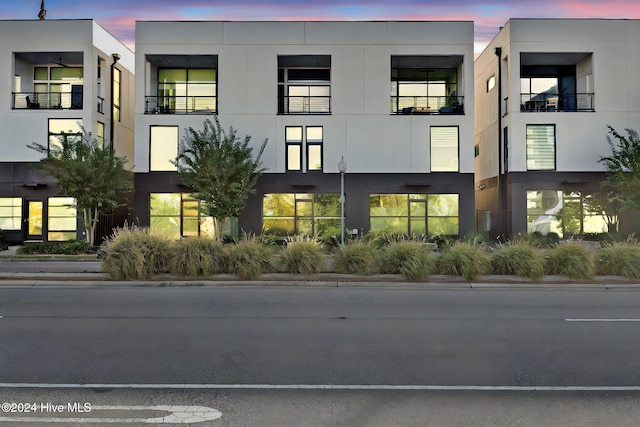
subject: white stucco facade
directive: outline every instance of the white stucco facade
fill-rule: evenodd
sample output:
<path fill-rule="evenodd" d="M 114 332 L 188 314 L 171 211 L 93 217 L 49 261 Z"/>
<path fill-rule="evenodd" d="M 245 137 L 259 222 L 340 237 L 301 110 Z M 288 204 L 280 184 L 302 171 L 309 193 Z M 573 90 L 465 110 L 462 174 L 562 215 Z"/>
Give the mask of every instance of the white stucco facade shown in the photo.
<path fill-rule="evenodd" d="M 596 191 L 605 169 L 597 160 L 611 152 L 607 142 L 608 124 L 619 130 L 638 127 L 640 123 L 640 84 L 636 76 L 640 60 L 640 20 L 566 19 L 510 19 L 475 62 L 475 140 L 478 156 L 475 163 L 476 208 L 483 211 L 502 212 L 508 217 L 507 233 L 525 232 L 526 192 L 541 189 L 562 191 L 585 195 Z M 554 163 L 540 168 L 532 166 L 536 155 L 531 149 L 527 153 L 527 128 L 545 124 L 554 131 L 555 145 L 553 149 Z M 534 87 L 554 79 L 557 86 L 546 90 L 524 89 L 529 84 Z M 496 86 L 488 90 L 490 79 L 495 79 Z M 502 184 L 502 197 L 497 189 Z"/>
<path fill-rule="evenodd" d="M 152 126 L 177 126 L 180 142 L 189 126 L 199 131 L 213 112 L 167 110 L 160 95 L 167 86 L 160 76 L 165 70 L 215 68 L 215 111 L 224 129 L 233 126 L 241 137 L 251 134 L 253 147 L 257 148 L 265 138 L 269 141 L 262 158 L 266 172 L 260 179 L 256 196 L 251 200 L 241 217 L 240 227 L 258 233 L 266 227 L 262 223 L 262 198 L 272 194 L 336 194 L 339 180 L 338 163 L 343 156 L 348 165 L 347 188 L 347 223 L 360 230 L 369 229 L 369 193 L 410 193 L 409 185 L 419 183 L 419 193 L 453 193 L 460 198 L 460 228 L 466 232 L 473 228 L 473 192 L 471 186 L 473 170 L 473 22 L 156 22 L 138 21 L 136 25 L 136 134 L 135 141 L 136 217 L 149 216 L 149 195 L 181 192 L 175 172 L 154 170 L 150 148 Z M 393 83 L 392 68 L 401 68 L 395 62 L 410 61 L 408 68 L 449 75 L 445 78 L 411 82 L 435 93 L 434 85 L 441 85 L 441 96 L 408 97 L 414 106 L 423 101 L 424 106 L 419 108 L 393 106 Z M 322 129 L 321 167 L 312 171 L 303 166 L 291 171 L 286 132 L 291 127 Z M 458 136 L 456 153 L 451 155 L 455 167 L 446 174 L 432 172 L 431 129 L 437 127 L 455 128 Z M 293 80 L 295 71 L 312 69 L 324 74 L 320 81 Z M 289 103 L 322 103 L 322 110 L 288 111 Z M 293 97 L 288 88 L 296 85 L 312 94 L 307 97 Z M 303 144 L 300 162 L 306 165 L 310 156 Z M 196 97 L 186 97 L 186 103 L 198 103 Z M 313 97 L 315 89 L 323 91 L 324 96 Z M 359 178 L 370 186 L 355 184 Z"/>
<path fill-rule="evenodd" d="M 42 154 L 26 146 L 32 143 L 47 145 L 50 131 L 66 119 L 64 126 L 78 122 L 96 138 L 101 132 L 106 144 L 113 141 L 117 154 L 133 160 L 133 140 L 134 126 L 133 117 L 134 53 L 92 19 L 82 20 L 22 20 L 0 21 L 0 97 L 5 100 L 0 105 L 0 126 L 3 130 L 0 140 L 0 203 L 4 206 L 12 204 L 11 216 L 0 218 L 5 238 L 11 240 L 47 240 L 48 229 L 47 208 L 48 199 L 55 194 L 55 183 L 30 170 L 27 164 L 37 162 L 42 158 Z M 110 133 L 111 125 L 111 82 L 110 71 L 113 53 L 121 57 L 115 67 L 121 71 L 120 120 L 113 124 L 113 137 Z M 27 230 L 29 218 L 28 204 L 30 200 L 42 203 L 40 232 L 32 236 Z M 78 228 L 78 237 L 83 231 Z"/>

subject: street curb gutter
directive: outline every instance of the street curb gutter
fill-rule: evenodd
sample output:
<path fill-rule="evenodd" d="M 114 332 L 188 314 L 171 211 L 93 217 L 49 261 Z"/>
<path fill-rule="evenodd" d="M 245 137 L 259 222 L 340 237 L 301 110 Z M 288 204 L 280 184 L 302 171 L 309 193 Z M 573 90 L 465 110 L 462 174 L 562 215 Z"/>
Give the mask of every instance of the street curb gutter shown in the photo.
<path fill-rule="evenodd" d="M 337 288 L 354 289 L 358 288 L 379 289 L 447 290 L 497 290 L 501 289 L 518 290 L 548 290 L 552 289 L 561 290 L 621 290 L 640 289 L 640 284 L 636 283 L 615 284 L 595 283 L 494 283 L 442 282 L 411 282 L 353 281 L 291 280 L 287 281 L 237 280 L 172 280 L 122 281 L 104 280 L 100 281 L 80 280 L 24 280 L 0 280 L 0 288 L 124 288 L 147 287 L 151 288 L 192 287 L 223 287 L 248 288 L 252 287 L 295 288 Z"/>

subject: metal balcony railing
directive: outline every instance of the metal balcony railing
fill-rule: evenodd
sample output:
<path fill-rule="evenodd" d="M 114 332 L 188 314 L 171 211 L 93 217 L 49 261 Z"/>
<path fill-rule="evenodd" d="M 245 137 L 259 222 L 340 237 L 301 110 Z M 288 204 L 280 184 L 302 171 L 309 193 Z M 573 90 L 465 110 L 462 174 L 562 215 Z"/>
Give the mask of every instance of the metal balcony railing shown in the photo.
<path fill-rule="evenodd" d="M 549 93 L 521 93 L 520 100 L 520 111 L 525 112 L 590 112 L 594 111 L 594 93 L 555 94 Z"/>
<path fill-rule="evenodd" d="M 464 96 L 391 96 L 391 114 L 449 114 L 460 115 L 464 114 Z"/>
<path fill-rule="evenodd" d="M 284 96 L 278 98 L 278 110 L 279 114 L 331 114 L 331 96 Z"/>
<path fill-rule="evenodd" d="M 213 96 L 145 96 L 145 114 L 217 114 L 217 97 Z"/>
<path fill-rule="evenodd" d="M 12 109 L 83 109 L 82 91 L 77 92 L 12 92 L 13 99 L 12 104 Z"/>

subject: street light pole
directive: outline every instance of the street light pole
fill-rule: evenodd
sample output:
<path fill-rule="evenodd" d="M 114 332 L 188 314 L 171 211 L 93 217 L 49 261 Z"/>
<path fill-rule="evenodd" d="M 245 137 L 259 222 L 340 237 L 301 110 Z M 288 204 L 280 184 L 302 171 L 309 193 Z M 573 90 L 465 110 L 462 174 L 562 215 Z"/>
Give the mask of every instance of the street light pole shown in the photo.
<path fill-rule="evenodd" d="M 343 155 L 338 165 L 338 169 L 340 173 L 341 177 L 341 188 L 340 192 L 341 208 L 341 247 L 344 248 L 344 242 L 345 216 L 344 207 L 345 203 L 344 186 L 344 179 L 345 173 L 347 169 L 347 165 L 345 161 Z"/>

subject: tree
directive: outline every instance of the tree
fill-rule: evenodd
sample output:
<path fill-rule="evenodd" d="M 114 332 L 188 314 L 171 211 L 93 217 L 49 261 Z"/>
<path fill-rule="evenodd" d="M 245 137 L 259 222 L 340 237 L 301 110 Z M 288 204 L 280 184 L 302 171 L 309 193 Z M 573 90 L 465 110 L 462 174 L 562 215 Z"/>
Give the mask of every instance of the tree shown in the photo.
<path fill-rule="evenodd" d="M 175 163 L 184 184 L 193 190 L 192 197 L 201 201 L 201 213 L 214 218 L 215 239 L 220 240 L 222 236 L 222 228 L 225 218 L 237 216 L 245 206 L 249 195 L 255 193 L 255 186 L 259 177 L 265 169 L 261 167 L 260 159 L 267 143 L 267 138 L 262 144 L 255 159 L 253 159 L 253 149 L 248 146 L 251 139 L 248 135 L 241 141 L 237 136 L 237 131 L 232 127 L 225 133 L 216 115 L 215 121 L 205 120 L 203 131 L 197 131 L 192 128 L 187 128 L 187 134 L 179 146 L 179 151 Z"/>
<path fill-rule="evenodd" d="M 619 206 L 620 211 L 633 208 L 640 208 L 640 138 L 637 131 L 633 129 L 625 129 L 626 135 L 617 132 L 612 126 L 608 125 L 609 133 L 607 140 L 611 148 L 612 155 L 600 158 L 599 162 L 605 165 L 608 171 L 608 176 L 602 183 L 603 187 L 611 190 L 612 193 L 609 201 L 613 206 Z"/>
<path fill-rule="evenodd" d="M 37 166 L 47 174 L 57 180 L 57 194 L 74 198 L 76 208 L 86 230 L 86 238 L 88 243 L 93 245 L 95 241 L 95 235 L 100 213 L 111 212 L 117 207 L 126 205 L 127 194 L 133 189 L 133 173 L 125 169 L 126 158 L 114 155 L 112 148 L 101 146 L 91 134 L 81 127 L 82 131 L 81 135 L 68 133 L 63 133 L 59 138 L 59 144 L 50 144 L 50 147 L 37 143 L 28 144 L 28 147 L 46 155 Z"/>

